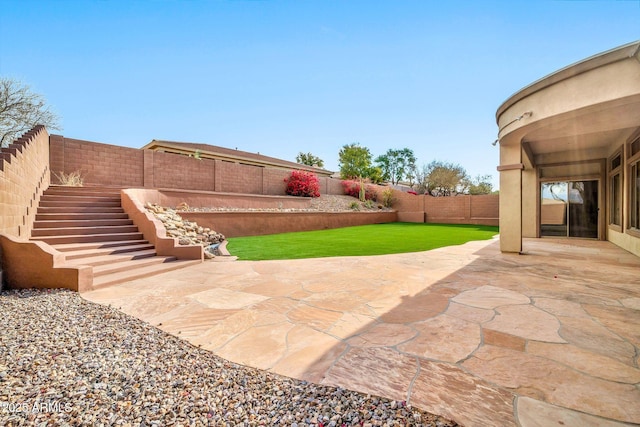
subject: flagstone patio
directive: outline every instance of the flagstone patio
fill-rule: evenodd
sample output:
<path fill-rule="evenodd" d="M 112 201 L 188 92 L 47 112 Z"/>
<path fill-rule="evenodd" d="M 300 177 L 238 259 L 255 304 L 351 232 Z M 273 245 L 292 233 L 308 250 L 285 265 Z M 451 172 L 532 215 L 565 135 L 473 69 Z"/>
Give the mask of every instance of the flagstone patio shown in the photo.
<path fill-rule="evenodd" d="M 476 242 L 419 253 L 363 257 L 251 262 L 210 262 L 82 294 L 87 300 L 111 305 L 230 360 L 296 378 L 338 386 L 401 400 L 469 426 L 546 426 L 550 425 L 617 426 L 640 422 L 640 259 L 607 242 L 585 240 L 525 239 L 523 255 L 500 253 L 497 240 Z"/>

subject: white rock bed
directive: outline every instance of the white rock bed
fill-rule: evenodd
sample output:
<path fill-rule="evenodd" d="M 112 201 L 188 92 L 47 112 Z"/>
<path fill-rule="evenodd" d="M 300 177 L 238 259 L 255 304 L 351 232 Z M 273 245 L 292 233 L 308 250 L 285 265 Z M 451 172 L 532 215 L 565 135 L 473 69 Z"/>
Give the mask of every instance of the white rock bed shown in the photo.
<path fill-rule="evenodd" d="M 3 319 L 0 350 L 0 426 L 86 425 L 149 426 L 191 425 L 204 426 L 455 426 L 456 424 L 399 402 L 332 387 L 312 384 L 231 363 L 112 308 L 88 302 L 74 292 L 63 290 L 21 290 L 1 292 L 0 309 Z"/>

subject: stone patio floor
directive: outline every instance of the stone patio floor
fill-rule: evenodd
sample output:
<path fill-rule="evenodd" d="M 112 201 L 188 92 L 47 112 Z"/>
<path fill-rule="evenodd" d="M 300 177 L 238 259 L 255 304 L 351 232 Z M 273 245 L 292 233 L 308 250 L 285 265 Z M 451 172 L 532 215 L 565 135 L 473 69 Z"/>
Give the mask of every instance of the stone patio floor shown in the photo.
<path fill-rule="evenodd" d="M 82 294 L 90 301 L 111 305 L 234 362 L 317 383 L 327 384 L 401 400 L 469 426 L 619 426 L 640 422 L 640 259 L 607 242 L 581 240 L 531 239 L 524 242 L 525 255 L 500 253 L 497 240 L 476 242 L 419 253 L 363 257 L 251 262 L 211 262 Z"/>

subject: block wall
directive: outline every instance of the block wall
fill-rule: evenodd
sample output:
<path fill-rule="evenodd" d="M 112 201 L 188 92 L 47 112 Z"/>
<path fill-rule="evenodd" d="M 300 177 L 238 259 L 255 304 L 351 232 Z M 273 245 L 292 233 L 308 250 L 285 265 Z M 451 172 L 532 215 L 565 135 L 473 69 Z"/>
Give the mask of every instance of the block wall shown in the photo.
<path fill-rule="evenodd" d="M 63 172 L 67 174 L 79 171 L 84 178 L 85 185 L 100 185 L 126 187 L 138 187 L 144 185 L 143 151 L 136 149 L 67 138 L 53 134 L 50 139 L 51 161 L 51 182 L 55 184 L 60 182 L 56 174 Z"/>
<path fill-rule="evenodd" d="M 424 198 L 424 202 L 426 218 L 426 222 L 431 223 L 472 224 L 490 225 L 497 226 L 499 222 L 499 195 L 458 195 L 460 196 L 442 197 L 420 196 Z"/>
<path fill-rule="evenodd" d="M 5 234 L 24 239 L 29 239 L 36 211 L 41 195 L 49 185 L 49 136 L 47 130 L 41 126 L 37 126 L 7 147 L 0 149 L 0 234 Z"/>
<path fill-rule="evenodd" d="M 182 155 L 123 147 L 73 139 L 52 135 L 50 139 L 51 149 L 51 182 L 58 183 L 54 173 L 81 171 L 85 177 L 85 184 L 127 187 L 140 187 L 264 195 L 285 195 L 284 179 L 289 176 L 290 170 L 262 167 L 219 160 L 197 159 Z M 398 213 L 398 219 L 414 222 L 460 223 L 498 225 L 499 198 L 495 195 L 473 196 L 436 197 L 409 194 L 394 189 L 394 208 Z M 340 179 L 319 176 L 320 194 L 344 195 Z M 377 186 L 377 191 L 380 195 L 387 187 Z"/>
<path fill-rule="evenodd" d="M 215 161 L 208 159 L 197 159 L 178 154 L 150 151 L 144 159 L 146 167 L 149 161 L 152 165 L 144 169 L 151 172 L 152 176 L 145 176 L 144 186 L 154 188 L 175 188 L 208 191 L 214 191 L 215 187 Z"/>
<path fill-rule="evenodd" d="M 216 160 L 216 167 L 219 171 L 216 175 L 216 179 L 220 181 L 216 183 L 216 191 L 236 193 L 263 194 L 263 173 L 265 168 L 255 166 Z"/>

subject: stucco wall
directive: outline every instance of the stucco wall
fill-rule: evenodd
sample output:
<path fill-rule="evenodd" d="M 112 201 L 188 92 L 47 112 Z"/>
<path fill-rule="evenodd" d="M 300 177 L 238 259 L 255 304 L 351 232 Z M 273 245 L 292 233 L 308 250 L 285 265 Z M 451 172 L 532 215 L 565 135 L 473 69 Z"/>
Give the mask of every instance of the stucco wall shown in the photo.
<path fill-rule="evenodd" d="M 608 232 L 608 240 L 620 247 L 640 257 L 640 238 L 635 237 L 628 234 L 609 229 Z"/>
<path fill-rule="evenodd" d="M 599 238 L 605 238 L 630 251 L 638 250 L 637 238 L 621 232 L 608 226 L 606 221 L 610 208 L 607 201 L 609 188 L 608 177 L 604 166 L 607 158 L 624 144 L 627 136 L 640 125 L 640 43 L 634 42 L 591 57 L 550 74 L 515 93 L 499 107 L 496 115 L 500 140 L 500 186 L 501 198 L 500 237 L 502 250 L 517 252 L 521 247 L 521 237 L 538 237 L 540 210 L 540 182 L 547 180 L 599 180 Z M 625 178 L 624 198 L 628 197 L 629 189 Z M 625 199 L 623 213 L 629 212 Z"/>

